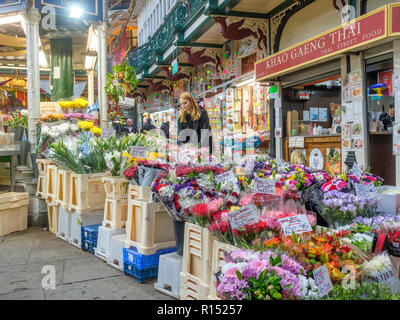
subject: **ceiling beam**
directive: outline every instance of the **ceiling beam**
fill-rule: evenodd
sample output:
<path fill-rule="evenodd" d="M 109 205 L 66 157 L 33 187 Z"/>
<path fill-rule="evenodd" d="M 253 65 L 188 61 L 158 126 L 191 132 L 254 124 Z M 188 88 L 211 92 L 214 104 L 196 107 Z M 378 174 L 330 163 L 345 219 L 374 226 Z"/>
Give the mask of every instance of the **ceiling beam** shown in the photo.
<path fill-rule="evenodd" d="M 266 14 L 249 12 L 231 11 L 227 12 L 218 10 L 209 10 L 204 14 L 211 16 L 218 16 L 237 17 L 249 18 L 260 19 L 267 19 L 268 17 L 268 15 Z"/>
<path fill-rule="evenodd" d="M 202 43 L 192 43 L 178 42 L 177 45 L 180 48 L 188 47 L 207 48 L 216 48 L 220 49 L 224 46 L 221 44 L 222 45 L 218 44 Z"/>

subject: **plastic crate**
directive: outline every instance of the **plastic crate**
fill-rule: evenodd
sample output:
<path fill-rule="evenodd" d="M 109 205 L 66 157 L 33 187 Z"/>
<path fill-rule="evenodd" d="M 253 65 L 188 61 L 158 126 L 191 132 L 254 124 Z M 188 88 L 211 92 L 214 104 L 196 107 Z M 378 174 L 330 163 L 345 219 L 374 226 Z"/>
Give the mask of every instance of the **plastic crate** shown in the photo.
<path fill-rule="evenodd" d="M 157 267 L 158 269 L 159 259 L 160 255 L 169 253 L 176 252 L 176 247 L 158 250 L 155 254 L 149 255 L 144 255 L 139 253 L 135 247 L 123 248 L 123 259 L 124 263 L 128 263 L 134 265 L 139 269 L 143 269 L 153 267 Z"/>
<path fill-rule="evenodd" d="M 70 236 L 69 243 L 81 249 L 82 245 L 81 239 L 82 240 L 81 233 L 82 235 L 81 227 L 83 226 L 99 224 L 102 222 L 103 214 L 102 210 L 97 212 L 92 212 L 88 214 L 78 214 L 74 211 L 71 215 L 71 223 Z"/>
<path fill-rule="evenodd" d="M 28 217 L 28 213 L 29 197 L 28 193 L 7 192 L 9 193 L 0 194 L 0 236 L 3 236 L 13 232 L 20 231 L 27 229 Z"/>
<path fill-rule="evenodd" d="M 125 274 L 129 274 L 137 278 L 140 283 L 144 283 L 147 280 L 151 278 L 157 277 L 158 273 L 158 267 L 159 266 L 142 269 L 140 269 L 133 265 L 129 263 L 124 262 L 124 272 Z"/>
<path fill-rule="evenodd" d="M 48 219 L 49 231 L 52 233 L 56 234 L 58 230 L 58 222 L 59 212 L 59 208 L 58 206 L 54 206 L 47 204 L 48 215 Z"/>
<path fill-rule="evenodd" d="M 36 196 L 40 197 L 44 199 L 46 198 L 47 170 L 47 166 L 53 163 L 49 160 L 45 159 L 37 159 L 36 161 L 38 169 L 38 179 Z"/>
<path fill-rule="evenodd" d="M 92 241 L 88 240 L 83 240 L 82 243 L 82 250 L 84 250 L 89 252 L 93 254 L 94 254 L 94 251 L 96 247 L 96 243 Z"/>
<path fill-rule="evenodd" d="M 57 205 L 58 203 L 57 186 L 58 180 L 57 182 L 58 177 L 57 172 L 58 168 L 56 165 L 52 164 L 47 166 L 46 179 L 46 183 L 45 194 L 46 192 L 45 198 L 48 204 L 53 205 Z"/>
<path fill-rule="evenodd" d="M 71 171 L 58 168 L 57 175 L 56 193 L 57 197 L 57 201 L 58 205 L 66 209 L 70 208 L 69 207 L 69 197 L 70 187 Z"/>
<path fill-rule="evenodd" d="M 97 244 L 98 232 L 98 230 L 101 225 L 102 224 L 96 224 L 94 225 L 82 226 L 81 228 L 81 232 L 82 244 L 83 242 L 84 241 L 91 241 Z"/>

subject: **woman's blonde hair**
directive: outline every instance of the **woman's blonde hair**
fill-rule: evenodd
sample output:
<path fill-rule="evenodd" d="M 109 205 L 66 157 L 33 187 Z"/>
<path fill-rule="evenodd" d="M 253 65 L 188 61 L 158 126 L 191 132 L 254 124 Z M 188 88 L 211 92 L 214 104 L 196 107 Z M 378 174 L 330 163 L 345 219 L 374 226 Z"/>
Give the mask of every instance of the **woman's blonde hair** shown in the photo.
<path fill-rule="evenodd" d="M 184 100 L 188 100 L 191 102 L 193 109 L 192 107 L 192 111 L 191 115 L 193 120 L 199 120 L 201 116 L 201 112 L 200 108 L 194 99 L 192 95 L 188 92 L 184 92 L 180 95 L 180 99 Z M 182 123 L 186 122 L 186 115 L 187 113 L 183 106 L 179 114 L 179 121 Z"/>

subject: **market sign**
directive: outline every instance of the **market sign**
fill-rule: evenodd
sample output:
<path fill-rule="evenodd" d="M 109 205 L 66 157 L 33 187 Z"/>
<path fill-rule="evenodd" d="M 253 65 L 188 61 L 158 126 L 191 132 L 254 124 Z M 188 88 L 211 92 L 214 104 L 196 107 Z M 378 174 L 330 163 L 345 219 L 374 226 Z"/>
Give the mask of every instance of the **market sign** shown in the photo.
<path fill-rule="evenodd" d="M 389 36 L 393 36 L 400 35 L 400 3 L 395 3 L 397 4 L 389 4 L 389 8 L 388 12 L 389 16 Z"/>
<path fill-rule="evenodd" d="M 367 44 L 387 37 L 387 5 L 385 7 L 375 10 L 358 18 L 348 24 L 337 27 L 317 36 L 275 54 L 259 61 L 255 65 L 257 81 L 263 80 L 299 68 L 299 67 L 309 65 L 323 59 Z"/>
<path fill-rule="evenodd" d="M 69 16 L 71 8 L 75 7 L 79 8 L 83 10 L 81 18 L 91 21 L 103 21 L 103 0 L 84 0 L 86 1 L 78 0 L 35 0 L 35 5 L 40 11 L 44 6 L 55 7 L 57 15 Z"/>
<path fill-rule="evenodd" d="M 26 0 L 0 0 L 0 14 L 8 13 L 13 12 L 20 11 L 21 9 L 26 7 Z"/>

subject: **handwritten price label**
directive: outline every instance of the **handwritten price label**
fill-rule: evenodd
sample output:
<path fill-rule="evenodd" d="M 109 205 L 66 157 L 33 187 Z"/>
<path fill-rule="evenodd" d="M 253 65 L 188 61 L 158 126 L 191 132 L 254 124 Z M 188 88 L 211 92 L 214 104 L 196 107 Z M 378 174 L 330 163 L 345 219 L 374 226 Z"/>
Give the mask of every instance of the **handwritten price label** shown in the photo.
<path fill-rule="evenodd" d="M 136 158 L 146 158 L 147 156 L 147 149 L 145 147 L 141 147 L 133 146 L 131 150 L 131 157 Z"/>
<path fill-rule="evenodd" d="M 232 229 L 235 230 L 242 228 L 247 225 L 251 225 L 257 223 L 258 221 L 258 217 L 257 213 L 253 204 L 246 206 L 232 212 L 228 213 L 228 216 L 230 224 Z"/>
<path fill-rule="evenodd" d="M 318 287 L 319 294 L 321 297 L 329 293 L 333 288 L 333 287 L 328 271 L 326 264 L 325 264 L 319 268 L 314 270 L 313 273 L 314 278 L 316 286 Z"/>
<path fill-rule="evenodd" d="M 373 183 L 371 183 L 367 185 L 359 184 L 355 184 L 355 188 L 357 196 L 370 197 L 375 197 L 377 193 L 377 190 Z"/>
<path fill-rule="evenodd" d="M 297 215 L 295 216 L 287 217 L 279 219 L 279 221 L 286 237 L 292 235 L 292 231 L 296 234 L 300 234 L 304 232 L 308 232 L 312 231 L 312 229 L 306 215 Z"/>
<path fill-rule="evenodd" d="M 232 171 L 228 171 L 226 172 L 215 176 L 215 179 L 217 183 L 220 182 L 224 182 L 222 181 L 229 180 L 236 181 L 236 177 L 234 173 Z"/>
<path fill-rule="evenodd" d="M 362 172 L 357 163 L 354 163 L 354 164 L 351 171 L 355 176 L 356 177 L 359 182 L 362 175 Z"/>
<path fill-rule="evenodd" d="M 114 129 L 102 129 L 101 137 L 104 139 L 107 139 L 111 137 L 115 137 L 116 135 L 116 130 Z"/>
<path fill-rule="evenodd" d="M 275 180 L 256 178 L 255 181 L 255 191 L 256 193 L 267 194 L 275 194 L 275 188 L 276 180 Z"/>

